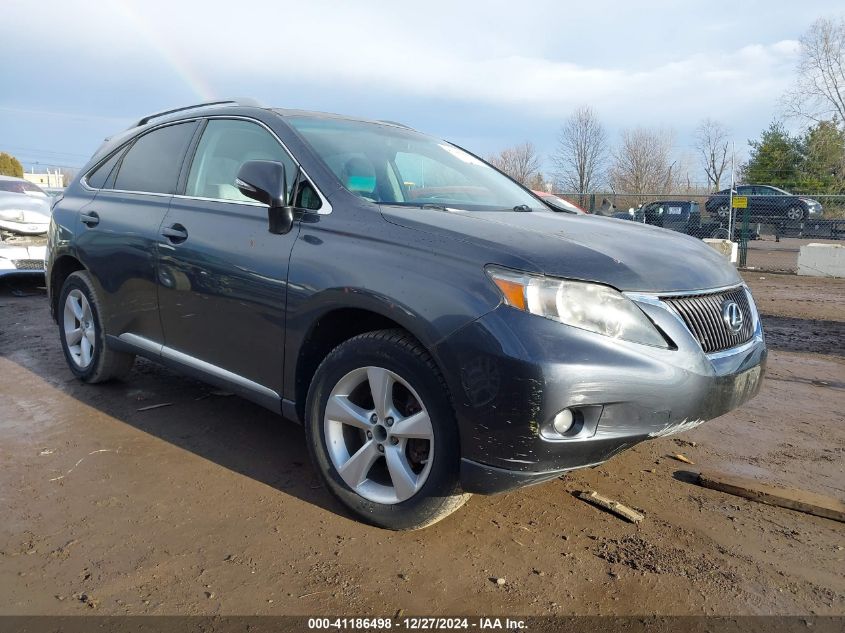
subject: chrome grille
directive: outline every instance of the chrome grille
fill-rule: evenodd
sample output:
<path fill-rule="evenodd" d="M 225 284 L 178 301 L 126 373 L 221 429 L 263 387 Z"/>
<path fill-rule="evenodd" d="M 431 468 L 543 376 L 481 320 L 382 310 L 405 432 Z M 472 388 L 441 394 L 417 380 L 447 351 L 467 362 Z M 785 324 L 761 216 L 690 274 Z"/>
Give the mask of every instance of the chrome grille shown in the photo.
<path fill-rule="evenodd" d="M 722 351 L 742 344 L 751 339 L 754 331 L 754 316 L 747 292 L 742 286 L 728 291 L 681 296 L 669 296 L 661 298 L 682 320 L 701 345 L 705 353 Z M 730 331 L 722 315 L 722 307 L 727 300 L 733 300 L 738 304 L 743 316 L 743 325 L 739 332 L 735 334 Z"/>
<path fill-rule="evenodd" d="M 21 259 L 19 260 L 12 260 L 13 265 L 20 270 L 34 270 L 39 271 L 44 270 L 44 261 L 39 259 Z"/>

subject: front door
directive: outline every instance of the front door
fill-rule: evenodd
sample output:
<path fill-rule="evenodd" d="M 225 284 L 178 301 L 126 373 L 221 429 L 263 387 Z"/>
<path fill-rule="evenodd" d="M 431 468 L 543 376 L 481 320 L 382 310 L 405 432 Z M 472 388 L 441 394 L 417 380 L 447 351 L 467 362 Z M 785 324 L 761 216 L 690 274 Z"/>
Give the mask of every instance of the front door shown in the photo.
<path fill-rule="evenodd" d="M 286 236 L 268 232 L 268 208 L 243 196 L 234 184 L 239 167 L 248 160 L 274 160 L 285 164 L 289 182 L 295 175 L 295 164 L 271 132 L 257 123 L 240 119 L 210 119 L 202 133 L 193 158 L 182 195 L 175 196 L 160 229 L 158 271 L 160 312 L 166 355 L 179 362 L 245 387 L 271 399 L 281 391 L 282 381 L 287 271 L 290 253 L 300 228 L 298 221 Z"/>

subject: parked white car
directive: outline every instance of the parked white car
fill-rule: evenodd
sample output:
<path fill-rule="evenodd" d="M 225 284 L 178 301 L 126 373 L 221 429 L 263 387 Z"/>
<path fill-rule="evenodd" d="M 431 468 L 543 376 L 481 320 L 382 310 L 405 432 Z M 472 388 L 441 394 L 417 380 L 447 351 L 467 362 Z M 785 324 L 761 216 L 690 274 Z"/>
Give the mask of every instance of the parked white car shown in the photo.
<path fill-rule="evenodd" d="M 5 176 L 0 176 L 0 229 L 23 235 L 35 235 L 46 234 L 49 225 L 50 215 L 50 208 L 52 199 L 46 192 L 36 185 L 20 178 Z"/>
<path fill-rule="evenodd" d="M 38 186 L 19 178 L 0 175 L 0 277 L 12 274 L 43 274 L 46 249 L 46 235 L 49 225 L 52 198 Z"/>

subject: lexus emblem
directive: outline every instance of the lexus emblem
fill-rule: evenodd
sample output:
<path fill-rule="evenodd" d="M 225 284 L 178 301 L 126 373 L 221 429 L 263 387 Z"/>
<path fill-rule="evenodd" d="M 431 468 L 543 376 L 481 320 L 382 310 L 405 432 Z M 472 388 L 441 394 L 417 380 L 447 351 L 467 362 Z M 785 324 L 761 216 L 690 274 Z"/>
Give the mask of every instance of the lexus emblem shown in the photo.
<path fill-rule="evenodd" d="M 734 300 L 728 300 L 722 304 L 722 318 L 728 329 L 733 334 L 738 334 L 742 329 L 744 321 L 744 317 L 739 305 Z"/>

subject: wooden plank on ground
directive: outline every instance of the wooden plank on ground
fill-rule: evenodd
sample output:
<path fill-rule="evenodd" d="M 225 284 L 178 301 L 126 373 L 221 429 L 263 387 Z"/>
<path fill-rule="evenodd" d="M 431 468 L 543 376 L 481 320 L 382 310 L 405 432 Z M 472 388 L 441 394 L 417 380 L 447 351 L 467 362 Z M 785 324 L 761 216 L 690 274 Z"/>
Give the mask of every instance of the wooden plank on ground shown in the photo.
<path fill-rule="evenodd" d="M 698 483 L 704 487 L 725 492 L 759 502 L 771 505 L 778 506 L 835 520 L 845 523 L 845 503 L 835 498 L 807 491 L 790 488 L 784 488 L 762 483 L 756 480 L 717 472 L 701 472 L 698 477 Z"/>
<path fill-rule="evenodd" d="M 606 509 L 615 514 L 633 523 L 638 523 L 643 520 L 644 515 L 616 501 L 603 496 L 595 491 L 586 492 L 582 491 L 577 494 L 579 498 L 593 504 Z"/>

